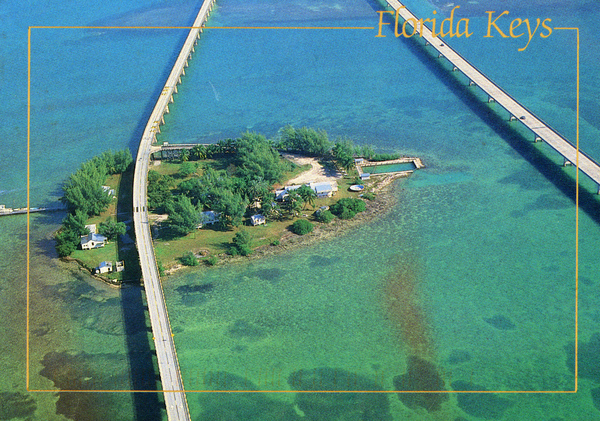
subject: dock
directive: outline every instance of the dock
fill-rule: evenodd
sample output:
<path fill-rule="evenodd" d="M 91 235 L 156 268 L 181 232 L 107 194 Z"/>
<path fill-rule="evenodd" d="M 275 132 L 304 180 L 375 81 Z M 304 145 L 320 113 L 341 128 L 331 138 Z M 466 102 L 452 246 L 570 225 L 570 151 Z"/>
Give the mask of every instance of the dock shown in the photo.
<path fill-rule="evenodd" d="M 488 102 L 495 102 L 504 108 L 510 115 L 509 121 L 518 121 L 530 130 L 534 136 L 534 141 L 542 141 L 549 145 L 564 158 L 563 165 L 575 165 L 597 185 L 597 191 L 600 195 L 600 165 L 593 159 L 580 150 L 570 142 L 492 81 L 447 44 L 444 40 L 438 37 L 433 37 L 431 30 L 425 25 L 414 27 L 413 22 L 419 22 L 418 18 L 398 0 L 386 0 L 387 4 L 410 26 L 414 29 L 415 33 L 419 33 L 426 42 L 425 46 L 430 46 L 439 59 L 444 58 L 452 64 L 452 71 L 461 71 L 469 80 L 469 85 L 478 87 L 488 95 Z"/>
<path fill-rule="evenodd" d="M 156 133 L 160 131 L 160 125 L 164 123 L 164 114 L 169 112 L 169 104 L 173 102 L 173 97 L 181 80 L 207 19 L 214 4 L 214 0 L 204 0 L 204 1 L 151 114 L 142 136 L 136 158 L 133 188 L 133 216 L 136 239 L 153 336 L 167 415 L 169 421 L 190 420 L 190 415 L 165 300 L 161 283 L 150 230 L 147 205 L 147 177 L 150 158 L 153 151 L 152 145 L 156 138 Z"/>
<path fill-rule="evenodd" d="M 58 206 L 56 207 L 34 207 L 26 208 L 28 207 L 14 208 L 6 208 L 5 205 L 0 205 L 0 216 L 6 216 L 11 215 L 32 213 L 41 212 L 46 212 L 63 211 L 67 209 L 63 206 L 63 207 Z"/>

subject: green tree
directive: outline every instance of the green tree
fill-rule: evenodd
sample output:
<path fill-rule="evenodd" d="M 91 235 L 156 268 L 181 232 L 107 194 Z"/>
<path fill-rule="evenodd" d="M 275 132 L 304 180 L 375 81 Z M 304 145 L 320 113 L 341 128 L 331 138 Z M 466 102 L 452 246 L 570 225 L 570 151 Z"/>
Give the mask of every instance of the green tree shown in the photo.
<path fill-rule="evenodd" d="M 301 196 L 295 191 L 290 191 L 288 195 L 283 202 L 283 207 L 287 214 L 291 216 L 296 216 L 302 211 L 304 203 Z"/>
<path fill-rule="evenodd" d="M 199 262 L 197 258 L 191 251 L 187 251 L 180 259 L 181 263 L 187 266 L 197 266 Z"/>
<path fill-rule="evenodd" d="M 315 213 L 315 218 L 318 222 L 325 223 L 329 223 L 334 219 L 334 215 L 328 210 L 320 210 L 316 212 Z"/>
<path fill-rule="evenodd" d="M 74 251 L 75 251 L 80 241 L 80 237 L 74 232 L 70 230 L 63 227 L 60 231 L 58 231 L 55 237 L 56 243 L 55 247 L 57 252 L 60 257 L 65 257 L 70 255 Z"/>
<path fill-rule="evenodd" d="M 185 178 L 191 175 L 196 171 L 197 167 L 198 166 L 190 162 L 183 162 L 180 166 L 178 172 L 178 176 L 181 178 Z"/>
<path fill-rule="evenodd" d="M 364 201 L 360 199 L 352 198 L 343 198 L 331 206 L 331 212 L 337 216 L 341 219 L 350 219 L 354 217 L 358 212 L 362 212 L 366 210 L 366 205 Z"/>
<path fill-rule="evenodd" d="M 296 234 L 300 235 L 304 235 L 309 233 L 313 231 L 313 224 L 307 220 L 303 219 L 299 219 L 296 221 L 291 225 L 290 230 Z"/>
<path fill-rule="evenodd" d="M 109 218 L 104 222 L 100 223 L 98 229 L 98 233 L 104 236 L 111 241 L 116 240 L 119 235 L 124 235 L 126 232 L 126 227 L 125 223 L 121 222 L 117 222 L 111 218 Z"/>
<path fill-rule="evenodd" d="M 207 150 L 206 146 L 202 145 L 195 145 L 191 150 L 191 158 L 194 160 L 202 160 L 207 158 Z"/>
<path fill-rule="evenodd" d="M 198 210 L 191 202 L 190 198 L 183 195 L 179 195 L 171 202 L 167 203 L 166 208 L 167 212 L 169 215 L 167 221 L 168 226 L 175 232 L 181 235 L 185 235 L 196 229 L 199 223 L 199 215 Z"/>
<path fill-rule="evenodd" d="M 112 199 L 103 189 L 102 186 L 106 179 L 106 168 L 102 165 L 98 164 L 99 160 L 91 160 L 82 164 L 80 168 L 73 174 L 68 179 L 63 188 L 64 196 L 60 199 L 67 207 L 70 213 L 74 213 L 77 209 L 88 215 L 96 215 L 105 210 Z"/>
<path fill-rule="evenodd" d="M 321 130 L 317 131 L 311 128 L 303 127 L 299 129 L 296 129 L 289 125 L 288 125 L 280 130 L 280 147 L 289 150 L 296 151 L 311 155 L 323 157 L 329 154 L 332 146 L 325 131 Z"/>
<path fill-rule="evenodd" d="M 248 231 L 244 230 L 239 230 L 234 236 L 232 241 L 233 245 L 232 247 L 240 254 L 244 256 L 250 255 L 252 251 L 251 247 L 252 243 L 252 236 Z"/>
<path fill-rule="evenodd" d="M 309 186 L 308 185 L 304 185 L 302 186 L 296 190 L 296 193 L 300 195 L 303 200 L 305 204 L 310 204 L 311 207 L 314 207 L 315 200 L 317 196 L 315 191 Z"/>
<path fill-rule="evenodd" d="M 87 216 L 84 212 L 80 210 L 76 210 L 74 214 L 69 214 L 63 221 L 63 225 L 64 229 L 72 232 L 77 239 L 81 236 L 89 234 L 89 230 L 90 229 L 86 228 Z"/>
<path fill-rule="evenodd" d="M 243 216 L 246 210 L 248 204 L 247 200 L 243 199 L 240 194 L 231 192 L 230 190 L 213 191 L 213 210 L 220 213 L 220 221 L 225 227 L 234 226 L 232 227 L 239 226 L 242 222 Z"/>
<path fill-rule="evenodd" d="M 166 204 L 172 200 L 172 193 L 170 188 L 173 183 L 173 177 L 162 175 L 156 171 L 150 170 L 148 173 L 148 186 L 147 188 L 148 204 L 149 209 L 155 209 L 159 211 L 163 211 Z"/>
<path fill-rule="evenodd" d="M 334 158 L 338 165 L 348 171 L 353 167 L 354 163 L 354 147 L 352 141 L 346 139 L 344 140 L 340 140 L 336 142 L 332 150 Z"/>
<path fill-rule="evenodd" d="M 180 160 L 183 162 L 185 162 L 189 160 L 191 153 L 189 149 L 182 149 L 180 152 Z"/>
<path fill-rule="evenodd" d="M 262 135 L 255 133 L 246 132 L 242 136 L 236 143 L 237 150 L 236 159 L 236 163 L 239 176 L 248 180 L 261 179 L 271 184 L 280 180 L 284 172 L 287 168 L 289 164 L 282 160 L 278 153 L 273 147 L 271 143 Z"/>

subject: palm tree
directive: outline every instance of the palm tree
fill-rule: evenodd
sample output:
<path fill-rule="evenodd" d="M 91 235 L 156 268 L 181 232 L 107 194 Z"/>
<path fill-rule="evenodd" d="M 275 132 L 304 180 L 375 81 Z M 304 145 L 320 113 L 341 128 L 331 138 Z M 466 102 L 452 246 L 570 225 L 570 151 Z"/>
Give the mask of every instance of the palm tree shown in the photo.
<path fill-rule="evenodd" d="M 185 162 L 189 160 L 190 156 L 190 150 L 188 149 L 182 149 L 181 152 L 180 157 L 182 162 Z"/>
<path fill-rule="evenodd" d="M 309 186 L 305 185 L 297 189 L 297 193 L 301 196 L 305 204 L 310 204 L 310 206 L 314 208 L 314 201 L 316 198 L 316 192 Z"/>

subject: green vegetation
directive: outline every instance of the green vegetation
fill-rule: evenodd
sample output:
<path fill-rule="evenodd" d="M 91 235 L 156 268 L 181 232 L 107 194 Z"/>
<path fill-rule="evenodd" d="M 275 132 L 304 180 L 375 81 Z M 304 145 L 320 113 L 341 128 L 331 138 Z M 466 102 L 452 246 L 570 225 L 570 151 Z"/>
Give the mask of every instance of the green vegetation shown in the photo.
<path fill-rule="evenodd" d="M 325 223 L 330 223 L 335 217 L 330 210 L 319 210 L 314 213 L 315 218 L 318 222 Z"/>
<path fill-rule="evenodd" d="M 165 211 L 166 204 L 172 201 L 173 196 L 171 190 L 174 185 L 174 178 L 168 175 L 163 175 L 151 169 L 148 173 L 148 188 L 147 192 L 148 202 L 148 208 L 161 212 Z"/>
<path fill-rule="evenodd" d="M 80 242 L 80 236 L 90 234 L 85 227 L 87 219 L 91 216 L 98 215 L 107 209 L 113 198 L 103 187 L 109 175 L 123 173 L 129 166 L 133 160 L 129 149 L 116 152 L 108 151 L 83 163 L 77 171 L 70 176 L 63 186 L 63 196 L 61 200 L 67 207 L 69 214 L 65 219 L 61 228 L 56 235 L 56 249 L 60 257 L 66 257 L 76 250 Z"/>
<path fill-rule="evenodd" d="M 366 205 L 364 201 L 360 199 L 352 198 L 343 198 L 331 206 L 331 212 L 337 216 L 341 219 L 350 219 L 354 217 L 357 213 L 362 212 L 366 210 Z"/>
<path fill-rule="evenodd" d="M 313 231 L 313 227 L 314 228 L 312 223 L 305 219 L 298 219 L 291 225 L 290 230 L 296 234 L 300 235 L 304 235 L 309 233 Z"/>
<path fill-rule="evenodd" d="M 276 146 L 280 149 L 328 159 L 333 159 L 339 167 L 343 168 L 348 171 L 354 166 L 354 158 L 361 157 L 371 160 L 380 161 L 393 159 L 397 159 L 401 156 L 395 153 L 391 154 L 375 153 L 372 147 L 368 145 L 362 146 L 357 146 L 349 139 L 338 139 L 334 142 L 329 141 L 327 133 L 323 130 L 316 130 L 304 127 L 296 129 L 289 125 L 280 130 L 279 140 Z"/>
<path fill-rule="evenodd" d="M 217 256 L 211 256 L 205 260 L 206 264 L 210 266 L 214 266 L 218 263 L 219 259 Z"/>
<path fill-rule="evenodd" d="M 374 200 L 375 198 L 375 194 L 371 192 L 365 192 L 364 194 L 363 192 L 362 198 L 368 200 Z"/>
<path fill-rule="evenodd" d="M 196 266 L 200 263 L 199 262 L 195 255 L 191 252 L 186 252 L 180 259 L 181 263 L 187 266 Z"/>
<path fill-rule="evenodd" d="M 244 230 L 240 230 L 234 235 L 230 252 L 231 255 L 235 255 L 239 254 L 245 256 L 251 254 L 252 250 L 252 236 L 248 231 Z"/>
<path fill-rule="evenodd" d="M 110 218 L 104 222 L 100 223 L 98 229 L 98 233 L 106 237 L 109 241 L 113 241 L 117 239 L 118 235 L 124 235 L 126 232 L 126 227 L 125 223 L 121 222 L 117 222 Z"/>
<path fill-rule="evenodd" d="M 179 235 L 185 235 L 196 229 L 200 222 L 200 214 L 196 206 L 193 205 L 190 198 L 183 195 L 178 195 L 174 200 L 167 203 L 166 205 L 166 209 L 169 215 L 167 222 L 167 224 L 172 231 Z"/>

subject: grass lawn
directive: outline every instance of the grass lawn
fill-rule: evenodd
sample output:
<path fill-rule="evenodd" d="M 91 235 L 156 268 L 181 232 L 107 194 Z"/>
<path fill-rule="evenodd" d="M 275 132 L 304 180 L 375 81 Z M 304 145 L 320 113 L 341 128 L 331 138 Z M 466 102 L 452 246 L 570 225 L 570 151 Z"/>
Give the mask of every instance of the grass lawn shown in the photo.
<path fill-rule="evenodd" d="M 208 252 L 208 257 L 228 252 L 235 234 L 242 229 L 247 230 L 253 237 L 252 249 L 270 244 L 279 239 L 288 232 L 288 228 L 299 218 L 285 218 L 279 220 L 269 219 L 265 225 L 251 226 L 248 218 L 243 219 L 245 225 L 226 230 L 222 230 L 212 226 L 207 226 L 182 237 L 173 238 L 169 233 L 168 228 L 160 228 L 154 239 L 155 252 L 157 259 L 165 268 L 169 268 L 179 263 L 179 259 L 187 252 L 198 254 Z M 314 208 L 307 204 L 302 211 L 300 218 L 307 219 L 316 224 L 312 216 L 315 210 L 322 206 L 330 206 L 342 198 L 351 197 L 358 197 L 358 193 L 349 191 L 349 187 L 353 185 L 358 175 L 356 169 L 352 169 L 348 174 L 338 181 L 338 191 L 333 197 L 315 199 Z M 195 161 L 200 164 L 197 174 L 202 174 L 202 168 L 211 167 L 217 169 L 225 169 L 231 165 L 233 157 L 225 156 L 224 158 Z M 179 170 L 180 163 L 163 161 L 160 165 L 151 168 L 165 175 L 176 175 Z M 309 164 L 302 166 L 297 166 L 291 171 L 284 174 L 284 180 L 289 180 L 312 168 Z M 284 181 L 281 185 L 286 185 Z"/>

